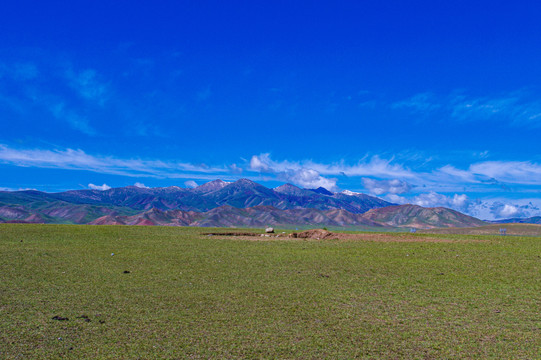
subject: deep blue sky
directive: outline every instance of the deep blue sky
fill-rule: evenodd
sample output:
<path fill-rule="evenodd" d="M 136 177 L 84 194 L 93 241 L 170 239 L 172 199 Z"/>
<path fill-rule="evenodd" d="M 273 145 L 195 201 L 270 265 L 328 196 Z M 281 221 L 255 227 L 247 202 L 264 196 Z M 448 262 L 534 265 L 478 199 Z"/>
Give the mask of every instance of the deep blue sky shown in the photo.
<path fill-rule="evenodd" d="M 0 188 L 12 190 L 30 188 L 47 191 L 142 184 L 149 186 L 189 186 L 217 178 L 232 181 L 245 176 L 270 187 L 289 181 L 305 188 L 321 186 L 337 191 L 346 189 L 373 194 L 399 203 L 412 202 L 427 206 L 447 206 L 484 218 L 537 215 L 541 206 L 541 21 L 541 5 L 534 1 L 497 2 L 493 1 L 334 1 L 189 1 L 151 2 L 120 1 L 18 2 L 3 4 L 0 19 Z"/>

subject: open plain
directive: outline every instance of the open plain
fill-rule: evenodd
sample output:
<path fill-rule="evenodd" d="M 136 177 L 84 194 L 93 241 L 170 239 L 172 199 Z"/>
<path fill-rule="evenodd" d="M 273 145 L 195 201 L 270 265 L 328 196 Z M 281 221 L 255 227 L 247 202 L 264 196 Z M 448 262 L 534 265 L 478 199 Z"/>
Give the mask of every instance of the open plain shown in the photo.
<path fill-rule="evenodd" d="M 0 224 L 0 359 L 39 358 L 142 358 L 180 358 L 395 359 L 490 358 L 538 359 L 541 343 L 541 237 L 387 233 L 383 235 L 359 233 L 355 239 L 312 239 L 263 237 L 265 241 L 252 241 L 257 238 L 215 235 L 229 230 L 201 228 L 109 226 Z"/>

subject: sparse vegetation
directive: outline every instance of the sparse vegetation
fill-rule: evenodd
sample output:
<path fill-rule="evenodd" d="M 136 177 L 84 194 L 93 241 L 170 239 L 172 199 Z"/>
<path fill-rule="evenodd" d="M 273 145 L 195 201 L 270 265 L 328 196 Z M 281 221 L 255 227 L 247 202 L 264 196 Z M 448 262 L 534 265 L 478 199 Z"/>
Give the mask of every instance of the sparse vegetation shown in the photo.
<path fill-rule="evenodd" d="M 217 358 L 321 358 L 346 359 L 355 358 L 430 359 L 453 358 L 538 359 L 541 346 L 541 238 L 535 237 L 407 234 L 416 237 L 443 237 L 450 242 L 396 242 L 280 239 L 264 241 L 252 241 L 227 237 L 202 235 L 216 229 L 151 227 L 0 224 L 0 355 L 2 359 L 29 358 Z"/>

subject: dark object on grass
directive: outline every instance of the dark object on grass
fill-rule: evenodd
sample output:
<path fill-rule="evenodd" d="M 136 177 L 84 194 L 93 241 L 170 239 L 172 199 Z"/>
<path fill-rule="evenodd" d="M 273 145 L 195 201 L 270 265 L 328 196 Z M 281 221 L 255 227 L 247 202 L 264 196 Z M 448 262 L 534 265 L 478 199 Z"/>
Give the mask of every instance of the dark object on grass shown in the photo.
<path fill-rule="evenodd" d="M 127 270 L 126 270 L 122 273 L 127 274 L 131 272 Z"/>
<path fill-rule="evenodd" d="M 84 321 L 89 322 L 92 320 L 86 315 L 80 315 L 82 316 L 78 316 L 77 318 L 84 319 Z"/>
<path fill-rule="evenodd" d="M 57 316 L 52 317 L 53 320 L 62 321 L 68 321 L 69 319 L 69 318 L 56 315 Z"/>

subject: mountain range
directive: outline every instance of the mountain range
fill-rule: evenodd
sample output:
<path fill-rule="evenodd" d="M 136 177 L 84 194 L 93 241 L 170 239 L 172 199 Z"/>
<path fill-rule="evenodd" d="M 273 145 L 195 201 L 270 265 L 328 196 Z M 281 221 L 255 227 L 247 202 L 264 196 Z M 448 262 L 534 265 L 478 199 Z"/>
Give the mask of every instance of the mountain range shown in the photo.
<path fill-rule="evenodd" d="M 369 195 L 347 191 L 333 193 L 324 188 L 304 189 L 291 184 L 287 184 L 271 189 L 247 179 L 241 179 L 235 182 L 215 180 L 191 189 L 174 186 L 161 188 L 148 188 L 131 186 L 106 190 L 75 190 L 57 193 L 30 191 L 0 192 L 0 222 L 153 225 L 230 227 L 295 226 L 387 227 L 406 227 L 423 228 L 481 226 L 486 222 L 446 208 L 425 208 L 414 205 L 397 205 Z"/>
<path fill-rule="evenodd" d="M 493 221 L 490 222 L 492 223 L 517 223 L 536 224 L 541 224 L 541 216 L 533 216 L 535 217 L 523 218 L 513 218 L 501 220 Z"/>

